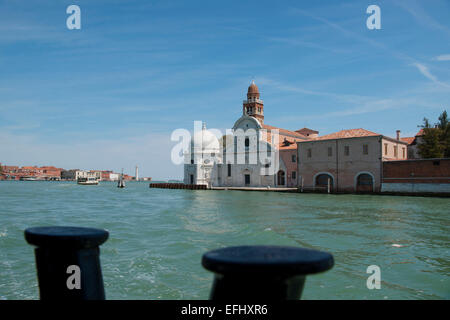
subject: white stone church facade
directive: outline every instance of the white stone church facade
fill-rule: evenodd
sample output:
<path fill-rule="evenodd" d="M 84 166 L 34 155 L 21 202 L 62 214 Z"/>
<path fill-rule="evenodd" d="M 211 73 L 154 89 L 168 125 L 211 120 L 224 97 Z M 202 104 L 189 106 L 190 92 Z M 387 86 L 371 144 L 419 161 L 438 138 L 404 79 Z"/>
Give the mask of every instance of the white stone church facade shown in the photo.
<path fill-rule="evenodd" d="M 248 89 L 247 99 L 243 101 L 242 115 L 235 123 L 230 134 L 219 138 L 203 126 L 202 130 L 195 134 L 191 142 L 189 152 L 185 152 L 184 179 L 184 184 L 199 184 L 211 187 L 298 187 L 297 170 L 297 142 L 310 139 L 303 131 L 316 132 L 305 128 L 298 131 L 291 131 L 270 126 L 264 124 L 264 105 L 261 99 L 258 87 L 253 81 Z"/>

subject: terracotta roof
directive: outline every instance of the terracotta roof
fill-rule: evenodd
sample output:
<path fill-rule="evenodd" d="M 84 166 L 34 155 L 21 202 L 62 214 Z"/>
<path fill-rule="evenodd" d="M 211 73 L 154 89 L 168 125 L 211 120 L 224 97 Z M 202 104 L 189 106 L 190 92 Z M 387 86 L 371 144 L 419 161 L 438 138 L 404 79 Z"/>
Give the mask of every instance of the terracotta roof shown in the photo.
<path fill-rule="evenodd" d="M 312 140 L 324 140 L 341 139 L 350 138 L 361 137 L 376 136 L 380 136 L 382 135 L 362 128 L 357 128 L 359 129 L 353 129 L 343 130 L 333 133 L 319 137 L 311 139 Z"/>
<path fill-rule="evenodd" d="M 416 136 L 423 136 L 424 134 L 424 133 L 423 129 L 420 129 L 418 133 L 417 132 Z"/>
<path fill-rule="evenodd" d="M 415 139 L 415 137 L 404 137 L 400 138 L 401 141 L 406 142 L 409 144 L 412 144 Z"/>
<path fill-rule="evenodd" d="M 262 124 L 262 127 L 267 130 L 279 130 L 280 140 L 280 141 L 284 140 L 284 136 L 289 136 L 289 137 L 301 140 L 310 139 L 304 135 L 297 132 L 284 129 L 272 126 L 266 124 Z"/>
<path fill-rule="evenodd" d="M 291 144 L 287 146 L 286 146 L 282 144 L 279 146 L 279 150 L 293 150 L 297 149 L 297 145 L 298 144 L 294 143 L 292 144 Z"/>
<path fill-rule="evenodd" d="M 281 141 L 278 147 L 281 150 L 292 150 L 297 149 L 297 146 L 296 139 L 287 139 L 287 137 L 285 137 L 284 136 L 283 141 Z"/>
<path fill-rule="evenodd" d="M 320 131 L 313 130 L 305 127 L 306 128 L 304 128 L 294 131 L 301 134 L 318 134 L 319 132 Z"/>

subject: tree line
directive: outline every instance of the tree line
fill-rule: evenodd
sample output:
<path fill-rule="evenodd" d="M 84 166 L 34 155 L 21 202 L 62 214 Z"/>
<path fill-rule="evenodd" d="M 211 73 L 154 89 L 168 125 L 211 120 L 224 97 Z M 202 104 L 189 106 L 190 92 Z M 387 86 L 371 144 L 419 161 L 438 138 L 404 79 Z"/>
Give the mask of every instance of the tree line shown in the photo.
<path fill-rule="evenodd" d="M 419 126 L 423 129 L 422 142 L 418 146 L 418 152 L 422 158 L 450 158 L 450 124 L 448 118 L 447 111 L 445 110 L 439 115 L 438 122 L 433 125 L 431 125 L 429 120 L 426 118 L 423 119 L 423 124 Z"/>

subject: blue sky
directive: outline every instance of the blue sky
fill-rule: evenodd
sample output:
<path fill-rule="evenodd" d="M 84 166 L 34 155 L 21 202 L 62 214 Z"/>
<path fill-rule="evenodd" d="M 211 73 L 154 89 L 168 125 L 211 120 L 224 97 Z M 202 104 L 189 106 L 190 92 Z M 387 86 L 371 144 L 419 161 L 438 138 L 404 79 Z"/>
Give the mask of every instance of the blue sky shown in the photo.
<path fill-rule="evenodd" d="M 192 130 L 194 120 L 206 121 L 208 128 L 229 129 L 240 116 L 248 85 L 254 78 L 265 104 L 265 123 L 292 130 L 308 127 L 326 134 L 340 130 L 360 127 L 390 136 L 399 128 L 404 136 L 413 136 L 425 116 L 435 121 L 442 110 L 450 106 L 450 0 L 402 1 L 154 1 L 117 0 L 23 1 L 1 0 L 0 5 L 0 163 L 12 165 L 52 165 L 68 168 L 125 170 L 131 174 L 136 163 L 141 169 L 141 174 L 155 179 L 182 178 L 182 167 L 171 164 L 170 152 L 175 143 L 170 141 L 170 133 L 177 128 Z M 71 3 L 81 7 L 81 30 L 68 30 L 66 9 Z M 371 3 L 381 7 L 381 30 L 368 30 L 366 9 Z"/>

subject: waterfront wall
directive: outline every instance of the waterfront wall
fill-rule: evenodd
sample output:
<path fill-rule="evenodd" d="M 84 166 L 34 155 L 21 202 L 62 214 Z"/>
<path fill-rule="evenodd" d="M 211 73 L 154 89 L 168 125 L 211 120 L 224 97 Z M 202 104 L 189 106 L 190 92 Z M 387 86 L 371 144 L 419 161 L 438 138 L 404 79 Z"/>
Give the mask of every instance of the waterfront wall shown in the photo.
<path fill-rule="evenodd" d="M 386 192 L 415 193 L 450 193 L 450 184 L 446 183 L 382 183 L 382 192 Z"/>
<path fill-rule="evenodd" d="M 150 183 L 148 188 L 155 188 L 174 189 L 182 189 L 201 190 L 206 190 L 208 186 L 204 185 L 187 184 L 181 183 Z"/>
<path fill-rule="evenodd" d="M 429 193 L 450 194 L 450 158 L 444 159 L 419 159 L 400 161 L 387 161 L 383 163 L 383 176 L 381 192 L 391 193 Z"/>

